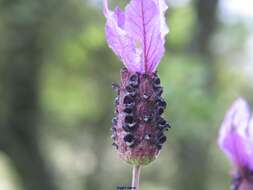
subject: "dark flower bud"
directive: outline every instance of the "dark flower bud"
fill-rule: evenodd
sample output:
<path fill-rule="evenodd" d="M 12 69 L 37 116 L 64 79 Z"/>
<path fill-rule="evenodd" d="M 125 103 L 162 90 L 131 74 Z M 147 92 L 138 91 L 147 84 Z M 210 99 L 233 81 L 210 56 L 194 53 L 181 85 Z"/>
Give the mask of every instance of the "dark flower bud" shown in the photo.
<path fill-rule="evenodd" d="M 126 134 L 128 135 L 124 136 L 124 140 L 128 147 L 129 145 L 129 147 L 132 146 L 134 143 L 134 136 L 131 134 Z"/>
<path fill-rule="evenodd" d="M 139 82 L 139 77 L 137 73 L 133 74 L 132 74 L 129 79 L 129 81 L 133 82 L 137 82 L 135 81 Z"/>
<path fill-rule="evenodd" d="M 125 119 L 125 123 L 129 124 L 133 124 L 134 123 L 134 119 L 132 115 L 126 115 Z"/>
<path fill-rule="evenodd" d="M 122 126 L 123 130 L 127 132 L 131 132 L 135 130 L 137 128 L 137 124 L 135 123 L 131 123 L 133 124 L 125 124 Z"/>
<path fill-rule="evenodd" d="M 157 134 L 157 139 L 160 139 L 163 135 L 164 137 L 164 133 L 161 131 L 160 130 Z"/>
<path fill-rule="evenodd" d="M 139 85 L 139 78 L 138 74 L 133 74 L 129 79 L 129 85 L 130 85 L 135 88 L 137 88 Z"/>
<path fill-rule="evenodd" d="M 129 95 L 126 95 L 124 98 L 123 103 L 126 105 L 132 104 L 134 101 L 133 97 Z"/>
<path fill-rule="evenodd" d="M 167 121 L 166 123 L 166 119 L 165 121 L 164 119 L 160 117 L 157 124 L 157 127 L 161 130 L 166 127 Z"/>
<path fill-rule="evenodd" d="M 159 137 L 159 144 L 164 144 L 165 143 L 167 139 L 165 135 L 163 135 Z"/>
<path fill-rule="evenodd" d="M 157 149 L 160 150 L 162 149 L 162 145 L 160 144 L 156 144 Z"/>
<path fill-rule="evenodd" d="M 133 97 L 135 97 L 136 96 L 136 92 L 135 88 L 134 88 L 130 85 L 129 84 L 126 88 L 127 95 L 129 95 Z"/>
<path fill-rule="evenodd" d="M 127 114 L 131 114 L 133 112 L 133 108 L 129 107 L 125 107 L 123 111 Z"/>
<path fill-rule="evenodd" d="M 133 86 L 129 85 L 126 86 L 126 91 L 130 93 L 133 92 L 137 91 L 136 90 Z"/>
<path fill-rule="evenodd" d="M 160 87 L 160 80 L 158 76 L 155 76 L 152 81 L 154 88 L 156 88 Z"/>
<path fill-rule="evenodd" d="M 161 115 L 164 113 L 164 108 L 162 107 L 158 107 L 158 114 Z"/>
<path fill-rule="evenodd" d="M 162 97 L 158 97 L 156 101 L 157 106 L 159 107 L 163 107 L 165 109 L 167 107 L 167 103 L 165 101 Z"/>
<path fill-rule="evenodd" d="M 133 97 L 137 96 L 136 95 L 136 92 L 128 92 L 127 95 L 129 95 Z"/>
<path fill-rule="evenodd" d="M 163 88 L 161 87 L 157 87 L 155 91 L 157 95 L 157 96 L 161 96 L 163 92 Z"/>
<path fill-rule="evenodd" d="M 132 142 L 134 140 L 134 136 L 132 134 L 128 134 L 124 136 L 124 141 L 127 142 Z"/>
<path fill-rule="evenodd" d="M 151 122 L 152 118 L 152 116 L 148 114 L 146 114 L 143 116 L 143 120 L 146 124 L 147 123 Z"/>
<path fill-rule="evenodd" d="M 147 92 L 144 92 L 143 97 L 146 101 L 147 100 L 151 97 L 151 94 Z"/>

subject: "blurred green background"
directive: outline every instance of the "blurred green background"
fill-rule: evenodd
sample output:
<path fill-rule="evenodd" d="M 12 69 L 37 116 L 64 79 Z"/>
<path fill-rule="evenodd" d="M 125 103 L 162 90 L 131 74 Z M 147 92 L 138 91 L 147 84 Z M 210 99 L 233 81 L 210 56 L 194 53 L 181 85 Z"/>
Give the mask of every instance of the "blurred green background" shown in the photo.
<path fill-rule="evenodd" d="M 111 88 L 111 82 L 119 80 L 119 69 L 123 66 L 106 44 L 104 33 L 105 20 L 102 14 L 102 2 L 93 0 L 0 0 L 0 190 L 112 190 L 121 185 L 128 186 L 131 179 L 131 167 L 118 159 L 110 138 L 111 119 L 113 115 L 113 99 L 115 95 Z M 141 190 L 224 190 L 229 188 L 230 181 L 229 172 L 231 168 L 229 162 L 223 153 L 218 149 L 216 141 L 219 127 L 225 112 L 231 103 L 237 96 L 242 95 L 253 104 L 253 79 L 253 18 L 250 0 L 171 0 L 167 18 L 171 31 L 167 38 L 166 53 L 158 69 L 165 89 L 164 96 L 168 103 L 168 108 L 165 115 L 173 127 L 168 134 L 168 140 L 158 159 L 143 169 L 141 179 Z M 119 4 L 123 7 L 128 1 L 114 0 L 111 5 Z"/>

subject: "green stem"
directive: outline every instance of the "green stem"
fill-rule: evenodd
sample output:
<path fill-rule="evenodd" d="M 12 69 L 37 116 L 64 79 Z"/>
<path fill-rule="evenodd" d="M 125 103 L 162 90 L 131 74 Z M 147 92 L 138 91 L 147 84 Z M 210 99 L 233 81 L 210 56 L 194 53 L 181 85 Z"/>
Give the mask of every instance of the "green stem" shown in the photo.
<path fill-rule="evenodd" d="M 132 186 L 133 190 L 139 190 L 139 184 L 140 178 L 141 166 L 133 166 L 132 177 Z"/>

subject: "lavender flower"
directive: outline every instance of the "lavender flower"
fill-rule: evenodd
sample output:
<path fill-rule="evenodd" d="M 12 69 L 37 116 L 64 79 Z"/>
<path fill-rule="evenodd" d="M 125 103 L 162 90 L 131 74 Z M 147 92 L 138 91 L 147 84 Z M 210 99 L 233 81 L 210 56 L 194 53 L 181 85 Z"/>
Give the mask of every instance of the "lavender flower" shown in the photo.
<path fill-rule="evenodd" d="M 238 98 L 233 104 L 227 113 L 221 127 L 219 136 L 218 143 L 220 147 L 225 153 L 233 163 L 235 167 L 235 172 L 233 173 L 233 177 L 231 189 L 234 190 L 253 190 L 253 117 L 248 105 L 246 101 L 242 98 Z"/>
<path fill-rule="evenodd" d="M 156 72 L 156 69 L 165 51 L 165 36 L 169 31 L 165 21 L 165 13 L 167 6 L 164 0 L 131 0 L 123 12 L 118 6 L 114 11 L 110 11 L 108 7 L 108 0 L 104 0 L 104 14 L 106 18 L 106 36 L 109 46 L 123 63 L 125 67 L 121 71 L 121 81 L 119 85 L 113 83 L 113 88 L 117 91 L 118 95 L 115 100 L 115 116 L 112 121 L 113 125 L 112 130 L 112 137 L 114 141 L 113 145 L 116 147 L 120 157 L 124 160 L 131 164 L 139 166 L 148 164 L 156 158 L 161 149 L 163 144 L 166 140 L 164 133 L 170 126 L 163 118 L 162 115 L 166 107 L 166 103 L 162 97 L 163 89 L 160 83 L 160 80 Z"/>

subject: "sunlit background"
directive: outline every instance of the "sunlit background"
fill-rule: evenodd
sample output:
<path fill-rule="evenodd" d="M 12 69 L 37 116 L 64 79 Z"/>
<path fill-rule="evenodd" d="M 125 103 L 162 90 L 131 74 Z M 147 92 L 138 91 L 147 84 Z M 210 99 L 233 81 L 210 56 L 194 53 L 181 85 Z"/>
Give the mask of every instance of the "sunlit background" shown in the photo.
<path fill-rule="evenodd" d="M 110 138 L 111 119 L 113 115 L 113 99 L 115 95 L 111 88 L 111 82 L 119 80 L 119 70 L 122 64 L 107 46 L 104 35 L 104 26 L 105 20 L 102 14 L 102 0 L 0 0 L 0 190 L 112 190 L 121 185 L 128 186 L 131 179 L 131 167 L 118 159 Z M 231 165 L 225 156 L 219 149 L 216 142 L 218 130 L 226 110 L 236 97 L 243 96 L 253 104 L 253 0 L 170 0 L 167 18 L 171 33 L 167 36 L 166 53 L 158 69 L 164 88 L 164 96 L 168 103 L 166 115 L 172 126 L 168 134 L 168 140 L 158 159 L 142 169 L 141 190 L 224 190 L 229 188 Z M 126 0 L 111 1 L 111 9 L 118 3 L 122 7 L 126 4 Z"/>

